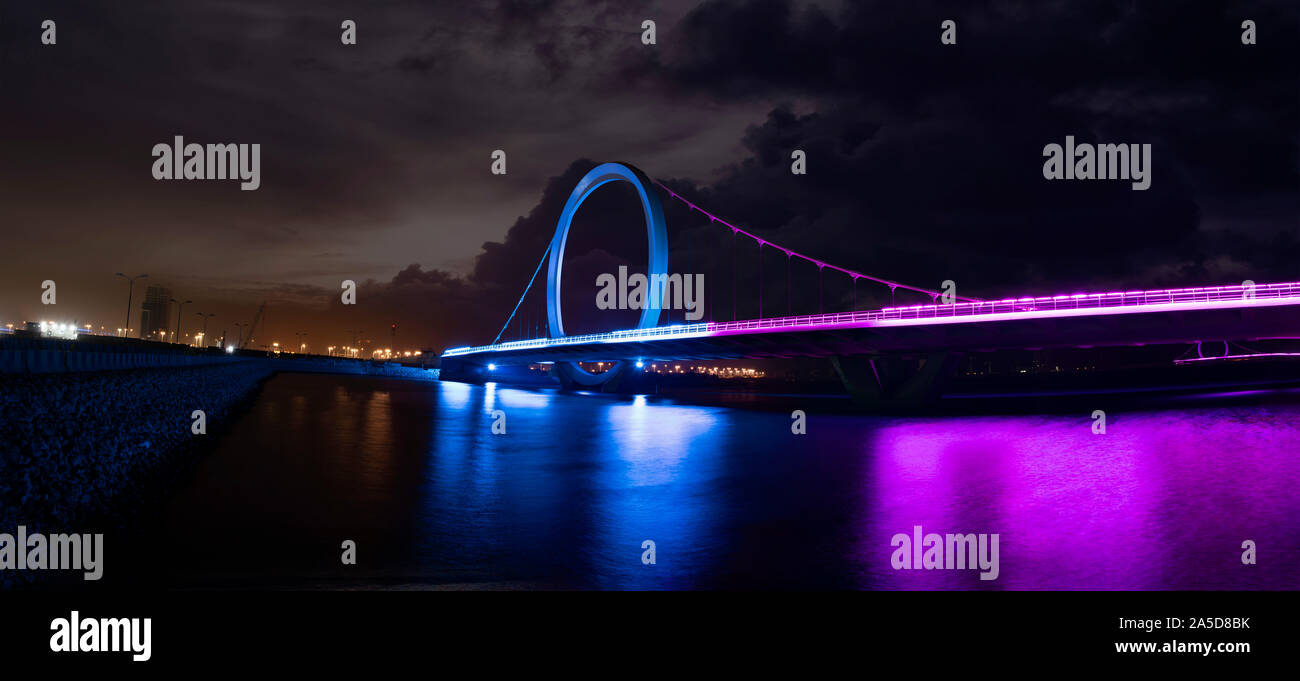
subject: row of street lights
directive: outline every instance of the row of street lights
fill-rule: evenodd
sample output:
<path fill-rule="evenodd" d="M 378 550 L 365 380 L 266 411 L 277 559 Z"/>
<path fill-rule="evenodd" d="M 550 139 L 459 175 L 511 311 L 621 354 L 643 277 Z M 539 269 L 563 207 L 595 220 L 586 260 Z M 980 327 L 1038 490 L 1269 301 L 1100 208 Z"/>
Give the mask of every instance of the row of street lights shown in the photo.
<path fill-rule="evenodd" d="M 128 295 L 128 302 L 126 312 L 126 323 L 123 328 L 129 329 L 131 311 L 133 299 L 134 280 L 147 278 L 149 274 L 142 274 L 134 276 L 128 276 L 118 271 L 115 276 L 123 277 L 129 282 Z M 182 301 L 171 297 L 169 302 L 177 304 L 177 323 L 174 341 L 180 343 L 180 330 L 184 305 L 193 303 L 192 299 Z M 304 332 L 298 332 L 294 334 L 298 341 L 298 352 L 305 352 L 307 347 L 305 340 L 308 334 Z M 203 318 L 203 329 L 198 338 L 206 338 L 206 328 L 208 319 L 218 315 L 214 313 L 205 314 L 200 312 L 196 315 Z M 240 347 L 243 343 L 243 331 L 249 327 L 249 323 L 234 323 L 237 329 Z M 353 344 L 349 349 L 355 353 L 357 348 L 357 336 L 362 334 L 362 330 L 353 330 Z M 392 332 L 395 339 L 396 324 L 392 324 Z M 143 329 L 141 329 L 137 337 L 143 337 Z M 222 344 L 225 344 L 225 334 L 223 333 Z"/>

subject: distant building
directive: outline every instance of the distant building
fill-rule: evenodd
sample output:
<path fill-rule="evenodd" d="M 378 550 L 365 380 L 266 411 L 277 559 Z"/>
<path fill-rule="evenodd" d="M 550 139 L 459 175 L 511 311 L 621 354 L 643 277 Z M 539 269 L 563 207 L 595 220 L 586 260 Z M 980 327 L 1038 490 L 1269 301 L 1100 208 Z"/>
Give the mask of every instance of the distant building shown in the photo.
<path fill-rule="evenodd" d="M 170 328 L 170 302 L 172 295 L 169 288 L 158 285 L 150 285 L 147 289 L 141 311 L 141 319 L 139 327 L 141 331 L 140 337 L 145 339 L 162 340 L 167 339 Z"/>

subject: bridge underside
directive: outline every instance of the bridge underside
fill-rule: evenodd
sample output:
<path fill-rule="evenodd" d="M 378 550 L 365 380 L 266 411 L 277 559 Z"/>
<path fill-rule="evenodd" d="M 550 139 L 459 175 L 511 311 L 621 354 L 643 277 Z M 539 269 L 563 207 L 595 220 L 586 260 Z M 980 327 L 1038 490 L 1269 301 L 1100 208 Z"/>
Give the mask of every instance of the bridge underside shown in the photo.
<path fill-rule="evenodd" d="M 637 341 L 581 343 L 530 348 L 474 352 L 443 361 L 482 366 L 489 364 L 519 364 L 558 361 L 606 361 L 640 359 L 648 361 L 787 358 L 822 358 L 870 355 L 925 357 L 936 353 L 1023 349 L 1124 346 L 1277 338 L 1300 338 L 1300 304 L 1255 307 L 1136 312 L 1068 317 L 987 320 L 915 320 L 832 325 L 821 328 L 763 329 L 717 332 L 689 337 L 663 337 Z"/>

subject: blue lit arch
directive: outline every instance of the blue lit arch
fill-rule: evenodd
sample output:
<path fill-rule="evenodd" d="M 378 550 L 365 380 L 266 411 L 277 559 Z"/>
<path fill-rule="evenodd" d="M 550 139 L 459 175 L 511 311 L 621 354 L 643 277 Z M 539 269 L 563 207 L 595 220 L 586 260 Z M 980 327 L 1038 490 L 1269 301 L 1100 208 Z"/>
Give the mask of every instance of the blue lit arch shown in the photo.
<path fill-rule="evenodd" d="M 558 222 L 548 255 L 547 300 L 548 329 L 552 338 L 565 337 L 562 318 L 561 299 L 561 282 L 565 249 L 573 217 L 584 201 L 599 187 L 609 182 L 624 181 L 634 185 L 640 198 L 644 214 L 648 240 L 648 260 L 646 273 L 648 278 L 655 274 L 667 275 L 668 259 L 666 224 L 661 204 L 650 180 L 639 170 L 629 165 L 620 163 L 604 163 L 591 170 L 577 184 L 568 199 Z M 594 385 L 603 381 L 603 377 L 616 375 L 614 371 L 594 375 L 584 371 L 574 363 L 567 363 L 572 372 L 571 376 L 583 384 Z M 643 308 L 637 327 L 643 329 L 657 326 L 661 310 L 658 306 L 647 306 Z"/>
<path fill-rule="evenodd" d="M 648 258 L 647 277 L 653 274 L 667 275 L 667 248 L 666 225 L 661 204 L 648 178 L 636 168 L 622 163 L 604 163 L 593 169 L 578 182 L 568 199 L 558 222 L 556 231 L 550 246 L 548 261 L 547 296 L 548 327 L 552 338 L 565 337 L 562 316 L 560 292 L 565 247 L 574 215 L 585 200 L 599 187 L 612 181 L 627 181 L 635 187 L 641 200 L 648 237 Z M 660 308 L 647 306 L 642 311 L 637 328 L 652 328 L 658 324 Z"/>

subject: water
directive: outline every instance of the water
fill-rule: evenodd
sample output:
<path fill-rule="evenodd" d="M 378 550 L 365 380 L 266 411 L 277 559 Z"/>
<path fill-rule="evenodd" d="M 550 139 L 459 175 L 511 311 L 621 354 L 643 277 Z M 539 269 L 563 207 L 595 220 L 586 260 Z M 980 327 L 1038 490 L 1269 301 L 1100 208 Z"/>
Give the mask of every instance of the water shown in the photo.
<path fill-rule="evenodd" d="M 1176 409 L 1110 413 L 1106 435 L 1093 435 L 1089 414 L 889 418 L 808 411 L 808 435 L 791 435 L 789 412 L 678 404 L 653 398 L 563 394 L 488 386 L 281 373 L 272 380 L 169 504 L 150 536 L 160 562 L 150 574 L 168 583 L 183 586 L 598 588 L 1128 589 L 1295 589 L 1300 585 L 1300 405 L 1296 399 L 1209 406 L 1192 399 Z M 1000 575 L 983 582 L 973 570 L 893 570 L 891 538 L 918 525 L 937 533 L 998 533 Z M 343 540 L 356 541 L 358 565 L 340 565 Z M 1240 562 L 1244 540 L 1257 542 L 1258 565 Z M 492 410 L 505 411 L 507 434 L 492 434 Z M 656 542 L 656 565 L 642 565 L 644 540 Z"/>

